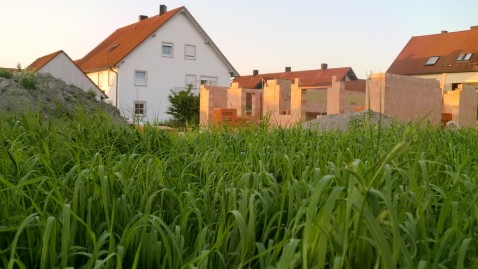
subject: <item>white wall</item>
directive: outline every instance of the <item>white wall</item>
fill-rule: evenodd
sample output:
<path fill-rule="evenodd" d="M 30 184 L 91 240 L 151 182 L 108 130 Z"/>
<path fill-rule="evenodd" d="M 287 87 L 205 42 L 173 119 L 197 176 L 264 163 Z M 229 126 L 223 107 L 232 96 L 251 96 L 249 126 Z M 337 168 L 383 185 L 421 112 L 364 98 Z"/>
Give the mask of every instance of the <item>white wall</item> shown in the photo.
<path fill-rule="evenodd" d="M 96 91 L 98 100 L 102 94 L 98 89 L 94 83 L 86 77 L 84 73 L 63 53 L 59 53 L 56 57 L 51 60 L 37 72 L 44 73 L 50 73 L 54 77 L 62 80 L 68 84 L 74 85 L 82 89 L 86 92 L 90 89 Z"/>
<path fill-rule="evenodd" d="M 116 74 L 112 71 L 118 72 L 117 68 L 113 68 L 113 71 L 110 70 L 105 70 L 97 72 L 89 73 L 87 75 L 101 90 L 105 92 L 105 94 L 109 97 L 104 100 L 104 101 L 113 105 L 116 106 Z M 102 77 L 102 83 L 100 84 L 99 78 L 100 74 Z"/>
<path fill-rule="evenodd" d="M 230 71 L 226 65 L 215 52 L 210 45 L 206 43 L 204 38 L 184 14 L 179 13 L 170 20 L 126 57 L 119 65 L 119 86 L 118 107 L 127 117 L 132 118 L 134 100 L 146 102 L 146 112 L 145 121 L 165 120 L 171 117 L 165 113 L 169 105 L 167 98 L 171 89 L 186 86 L 186 75 L 195 75 L 197 80 L 196 84 L 199 89 L 201 76 L 217 77 L 219 86 L 228 86 L 230 82 Z M 135 70 L 147 72 L 147 86 L 134 86 L 134 80 Z M 174 43 L 174 54 L 172 58 L 162 56 L 162 42 Z M 184 50 L 186 45 L 196 45 L 196 60 L 185 59 Z M 108 95 L 112 94 L 107 91 Z"/>
<path fill-rule="evenodd" d="M 478 72 L 466 72 L 462 73 L 447 73 L 446 76 L 445 86 L 445 90 L 448 91 L 452 89 L 452 83 L 473 82 L 477 82 L 478 80 Z M 439 81 L 441 81 L 442 77 L 442 74 L 432 74 L 428 75 L 416 75 L 415 77 L 423 78 L 428 79 L 435 79 Z"/>

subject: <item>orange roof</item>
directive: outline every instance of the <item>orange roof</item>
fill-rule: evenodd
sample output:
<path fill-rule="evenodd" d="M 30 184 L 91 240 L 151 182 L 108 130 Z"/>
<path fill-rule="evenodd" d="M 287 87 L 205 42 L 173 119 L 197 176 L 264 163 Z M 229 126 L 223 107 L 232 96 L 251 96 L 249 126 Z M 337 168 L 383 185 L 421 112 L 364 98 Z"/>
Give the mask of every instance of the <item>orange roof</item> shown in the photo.
<path fill-rule="evenodd" d="M 236 77 L 233 81 L 238 83 L 239 87 L 248 88 L 261 88 L 260 82 L 272 79 L 286 79 L 293 80 L 296 78 L 300 79 L 301 86 L 305 87 L 324 86 L 330 86 L 332 83 L 332 77 L 335 76 L 337 81 L 344 81 L 347 75 L 351 80 L 356 80 L 357 78 L 351 67 L 344 67 L 342 68 L 332 68 L 323 70 L 321 69 L 314 70 L 296 71 L 273 73 L 262 74 Z"/>
<path fill-rule="evenodd" d="M 54 58 L 59 54 L 61 53 L 65 53 L 61 50 L 60 49 L 59 51 L 46 55 L 37 59 L 31 64 L 27 67 L 27 71 L 28 70 L 35 72 L 39 70 Z"/>
<path fill-rule="evenodd" d="M 428 35 L 412 37 L 386 72 L 397 74 L 404 75 L 434 74 L 441 73 L 472 72 L 478 71 L 478 27 L 472 27 L 472 29 L 458 32 L 446 32 L 439 34 Z M 426 65 L 427 61 L 434 56 L 440 56 L 434 65 Z M 471 59 L 458 61 L 458 57 L 462 54 L 466 55 L 471 53 Z"/>
<path fill-rule="evenodd" d="M 213 49 L 229 68 L 234 75 L 238 75 L 238 73 L 202 28 L 192 16 L 186 8 L 183 6 L 167 12 L 161 15 L 157 15 L 140 21 L 118 29 L 114 32 L 84 57 L 76 62 L 85 73 L 106 69 L 117 65 L 130 53 L 157 30 L 166 23 L 174 16 L 180 12 L 185 14 L 209 43 Z"/>
<path fill-rule="evenodd" d="M 169 20 L 172 17 L 185 7 L 180 7 L 167 12 L 162 15 L 157 15 L 140 21 L 118 29 L 114 32 L 96 47 L 81 59 L 76 62 L 84 72 L 99 70 L 115 66 L 146 39 Z"/>

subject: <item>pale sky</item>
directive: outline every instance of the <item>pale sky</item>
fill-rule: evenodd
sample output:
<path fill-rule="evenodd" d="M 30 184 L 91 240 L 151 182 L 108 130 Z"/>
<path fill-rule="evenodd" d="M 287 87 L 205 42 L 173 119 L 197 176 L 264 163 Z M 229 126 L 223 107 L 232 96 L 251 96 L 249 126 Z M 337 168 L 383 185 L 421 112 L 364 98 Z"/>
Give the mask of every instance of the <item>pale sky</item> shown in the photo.
<path fill-rule="evenodd" d="M 291 66 L 293 71 L 313 69 L 319 69 L 321 63 L 327 63 L 330 68 L 351 66 L 359 78 L 364 78 L 371 72 L 385 72 L 396 57 L 412 36 L 440 33 L 441 30 L 456 31 L 467 30 L 473 25 L 478 25 L 478 0 L 343 0 L 339 1 L 307 0 L 286 1 L 282 0 L 182 0 L 19 0 L 0 0 L 0 67 L 16 67 L 18 62 L 25 68 L 37 58 L 62 49 L 74 60 L 80 59 L 115 30 L 137 21 L 140 14 L 151 16 L 158 14 L 160 4 L 166 4 L 169 10 L 184 5 L 195 18 L 241 75 L 251 75 L 253 69 L 258 69 L 260 73 L 282 72 L 285 66 Z"/>

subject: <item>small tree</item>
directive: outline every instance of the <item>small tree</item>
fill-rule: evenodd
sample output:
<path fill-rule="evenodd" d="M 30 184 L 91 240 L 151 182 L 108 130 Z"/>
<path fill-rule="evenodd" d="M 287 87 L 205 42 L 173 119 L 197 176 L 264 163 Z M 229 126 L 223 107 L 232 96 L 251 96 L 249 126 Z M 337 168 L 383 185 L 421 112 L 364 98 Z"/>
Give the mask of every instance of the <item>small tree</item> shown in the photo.
<path fill-rule="evenodd" d="M 188 87 L 184 89 L 176 90 L 172 90 L 168 98 L 170 105 L 167 110 L 166 113 L 172 116 L 179 124 L 183 126 L 187 123 L 192 124 L 199 124 L 199 96 L 192 92 L 192 85 L 188 85 Z"/>

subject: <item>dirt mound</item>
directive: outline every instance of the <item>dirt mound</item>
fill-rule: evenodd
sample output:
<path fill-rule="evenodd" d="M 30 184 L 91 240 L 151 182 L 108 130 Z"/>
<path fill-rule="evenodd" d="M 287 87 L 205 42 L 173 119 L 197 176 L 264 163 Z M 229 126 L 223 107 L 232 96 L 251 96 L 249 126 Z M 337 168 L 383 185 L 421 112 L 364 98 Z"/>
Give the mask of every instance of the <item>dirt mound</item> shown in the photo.
<path fill-rule="evenodd" d="M 22 83 L 22 79 L 26 74 L 16 73 L 13 78 L 9 79 L 0 77 L 0 112 L 5 112 L 20 113 L 30 111 L 38 111 L 47 118 L 65 118 L 81 109 L 88 113 L 93 113 L 99 110 L 107 112 L 112 118 L 116 122 L 120 123 L 124 122 L 118 110 L 114 107 L 102 101 L 97 100 L 94 93 L 86 92 L 75 86 L 67 84 L 63 81 L 55 78 L 49 74 L 44 74 L 40 73 L 27 75 L 30 82 L 29 84 Z"/>
<path fill-rule="evenodd" d="M 372 111 L 361 111 L 361 112 L 338 114 L 329 115 L 321 116 L 317 119 L 303 123 L 302 126 L 304 129 L 308 128 L 312 128 L 316 129 L 320 131 L 329 131 L 340 130 L 344 131 L 348 130 L 352 126 L 358 127 L 362 126 L 365 122 L 369 122 L 370 124 L 377 125 L 381 120 L 381 126 L 385 128 L 398 121 L 390 117 L 380 113 Z"/>

